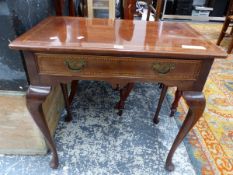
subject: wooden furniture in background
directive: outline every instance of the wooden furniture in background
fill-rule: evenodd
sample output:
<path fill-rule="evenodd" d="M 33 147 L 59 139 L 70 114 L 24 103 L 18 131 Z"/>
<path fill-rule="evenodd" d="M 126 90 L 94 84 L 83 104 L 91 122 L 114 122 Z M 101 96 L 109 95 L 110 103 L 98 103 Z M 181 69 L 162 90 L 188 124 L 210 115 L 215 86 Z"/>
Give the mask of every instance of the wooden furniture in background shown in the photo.
<path fill-rule="evenodd" d="M 58 159 L 57 150 L 47 125 L 42 108 L 42 104 L 51 90 L 51 86 L 80 79 L 89 80 L 139 82 L 160 82 L 167 86 L 177 86 L 182 91 L 182 95 L 189 107 L 189 111 L 169 152 L 166 161 L 166 170 L 171 171 L 175 169 L 172 163 L 172 158 L 176 149 L 201 116 L 205 108 L 205 98 L 202 92 L 205 83 L 213 62 L 215 58 L 225 58 L 228 56 L 220 48 L 208 41 L 188 25 L 183 23 L 169 22 L 158 22 L 134 21 L 133 23 L 129 20 L 114 20 L 114 24 L 111 29 L 115 35 L 115 39 L 107 42 L 104 39 L 106 34 L 95 27 L 92 31 L 99 37 L 94 40 L 89 36 L 87 36 L 87 26 L 91 20 L 93 24 L 107 24 L 113 20 L 109 19 L 91 19 L 72 17 L 49 17 L 21 36 L 8 45 L 14 49 L 22 50 L 23 52 L 30 80 L 30 85 L 27 94 L 27 106 L 35 122 L 45 137 L 52 152 L 52 159 L 50 165 L 53 169 L 58 167 Z M 138 32 L 134 34 L 131 40 L 126 41 L 122 38 L 128 38 L 134 30 L 134 25 Z M 121 30 L 117 27 L 122 25 L 126 26 Z M 66 30 L 70 28 L 74 30 Z"/>
<path fill-rule="evenodd" d="M 108 11 L 108 16 L 106 18 L 114 19 L 115 17 L 115 0 L 87 0 L 88 17 L 92 18 L 96 17 L 95 11 L 99 11 L 99 13 L 103 13 L 104 11 Z"/>
<path fill-rule="evenodd" d="M 157 0 L 156 3 L 156 8 L 154 8 L 153 3 L 152 5 L 153 0 L 141 0 L 145 2 L 146 2 L 148 9 L 147 17 L 147 21 L 149 21 L 150 13 L 153 12 L 154 14 L 154 20 L 157 21 L 160 19 L 162 10 L 163 0 Z M 124 19 L 134 19 L 134 16 L 136 8 L 136 0 L 121 0 L 123 1 L 123 5 Z"/>
<path fill-rule="evenodd" d="M 77 1 L 71 0 L 53 0 L 53 2 L 55 10 L 56 16 L 63 16 L 65 11 L 68 11 L 68 15 L 71 16 L 87 16 L 87 3 L 86 1 L 88 0 L 81 0 Z M 67 6 L 65 5 L 66 3 L 68 4 L 68 9 L 66 9 Z"/>
<path fill-rule="evenodd" d="M 148 8 L 147 21 L 149 20 L 150 14 L 152 11 L 154 14 L 154 20 L 157 21 L 161 18 L 162 8 L 163 4 L 163 0 L 156 0 L 156 7 L 155 9 L 152 3 L 153 3 L 153 0 L 143 0 L 147 2 Z"/>
<path fill-rule="evenodd" d="M 123 13 L 123 19 L 129 19 L 133 20 L 134 19 L 134 15 L 136 11 L 136 0 L 121 0 L 123 11 L 122 9 Z"/>
<path fill-rule="evenodd" d="M 54 5 L 56 14 L 58 16 L 62 16 L 63 14 L 63 12 L 65 0 L 53 0 Z"/>
<path fill-rule="evenodd" d="M 219 45 L 220 45 L 221 42 L 224 37 L 227 33 L 226 33 L 230 23 L 233 22 L 233 0 L 231 0 L 229 6 L 228 10 L 223 26 L 218 39 L 216 44 Z M 228 48 L 227 53 L 230 54 L 233 48 L 233 29 L 232 27 L 230 34 L 230 35 L 232 38 L 230 43 L 229 44 Z"/>
<path fill-rule="evenodd" d="M 115 0 L 80 0 L 80 4 L 75 4 L 73 0 L 69 0 L 68 2 L 69 6 L 69 16 L 87 16 L 92 18 L 96 16 L 94 16 L 94 11 L 97 10 L 108 10 L 109 14 L 108 18 L 114 19 L 115 17 Z M 120 0 L 120 2 L 123 6 L 123 14 L 122 18 L 127 19 L 133 19 L 134 17 L 135 12 L 136 8 L 136 0 Z M 155 22 L 159 20 L 161 16 L 162 6 L 164 2 L 163 1 L 165 0 L 157 0 L 156 3 L 156 8 L 154 8 L 153 3 L 152 5 L 153 0 L 142 0 L 147 3 L 148 8 L 147 21 L 149 20 L 150 14 L 152 12 L 154 13 L 155 17 L 154 16 Z M 57 17 L 58 16 L 62 16 L 64 12 L 64 9 L 66 0 L 54 0 L 55 9 Z M 76 12 L 78 8 L 79 12 Z"/>

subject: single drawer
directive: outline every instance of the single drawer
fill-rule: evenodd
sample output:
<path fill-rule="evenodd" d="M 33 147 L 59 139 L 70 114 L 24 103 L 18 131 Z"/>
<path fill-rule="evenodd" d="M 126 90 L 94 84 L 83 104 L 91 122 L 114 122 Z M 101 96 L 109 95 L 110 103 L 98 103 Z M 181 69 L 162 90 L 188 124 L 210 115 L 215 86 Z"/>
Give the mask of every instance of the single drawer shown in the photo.
<path fill-rule="evenodd" d="M 140 78 L 160 80 L 160 79 L 173 80 L 196 80 L 200 70 L 201 62 L 200 60 L 190 60 L 158 58 L 139 58 L 123 57 L 103 56 L 87 55 L 65 54 L 42 54 L 40 53 L 35 55 L 37 55 L 37 59 L 39 74 L 44 75 L 68 76 L 87 77 L 95 77 L 112 78 L 116 77 L 121 78 Z"/>

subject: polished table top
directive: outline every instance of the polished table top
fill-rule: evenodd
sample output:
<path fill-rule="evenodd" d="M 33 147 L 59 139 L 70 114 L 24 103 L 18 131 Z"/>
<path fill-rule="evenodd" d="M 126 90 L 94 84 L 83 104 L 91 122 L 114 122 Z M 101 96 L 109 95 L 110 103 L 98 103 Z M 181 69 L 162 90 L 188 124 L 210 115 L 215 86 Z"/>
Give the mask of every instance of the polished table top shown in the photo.
<path fill-rule="evenodd" d="M 49 17 L 28 32 L 18 38 L 10 44 L 10 47 L 23 50 L 46 51 L 59 51 L 62 49 L 64 51 L 96 53 L 101 53 L 101 49 L 106 53 L 127 55 L 130 51 L 130 54 L 149 56 L 157 56 L 182 57 L 186 56 L 187 59 L 194 58 L 196 59 L 201 58 L 216 58 L 214 57 L 222 58 L 226 57 L 226 53 L 216 45 L 210 42 L 186 23 L 174 22 L 149 22 L 143 21 L 123 20 L 101 19 L 95 19 L 72 17 Z"/>

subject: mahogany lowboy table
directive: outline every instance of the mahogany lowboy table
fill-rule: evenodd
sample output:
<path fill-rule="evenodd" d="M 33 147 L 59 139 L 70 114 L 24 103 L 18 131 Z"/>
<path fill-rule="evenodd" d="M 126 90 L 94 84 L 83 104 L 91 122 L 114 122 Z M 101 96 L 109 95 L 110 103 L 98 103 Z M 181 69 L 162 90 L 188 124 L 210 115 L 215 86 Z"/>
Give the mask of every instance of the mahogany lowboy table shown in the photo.
<path fill-rule="evenodd" d="M 171 148 L 166 161 L 166 169 L 171 171 L 175 168 L 172 162 L 172 158 L 175 151 L 180 143 L 202 115 L 205 107 L 205 98 L 202 91 L 212 64 L 215 58 L 225 58 L 227 55 L 218 47 L 208 41 L 188 25 L 184 23 L 168 22 L 154 22 L 123 20 L 95 19 L 80 18 L 74 17 L 49 17 L 27 32 L 9 44 L 11 48 L 23 51 L 30 81 L 30 86 L 27 93 L 27 105 L 35 122 L 38 126 L 45 137 L 52 152 L 52 159 L 49 165 L 53 168 L 58 167 L 58 158 L 55 144 L 49 131 L 42 109 L 42 103 L 50 92 L 51 86 L 63 83 L 67 83 L 73 80 L 100 80 L 107 81 L 111 83 L 120 82 L 157 82 L 162 83 L 168 86 L 177 86 L 179 90 L 183 91 L 182 96 L 186 100 L 189 110 L 185 120 Z"/>

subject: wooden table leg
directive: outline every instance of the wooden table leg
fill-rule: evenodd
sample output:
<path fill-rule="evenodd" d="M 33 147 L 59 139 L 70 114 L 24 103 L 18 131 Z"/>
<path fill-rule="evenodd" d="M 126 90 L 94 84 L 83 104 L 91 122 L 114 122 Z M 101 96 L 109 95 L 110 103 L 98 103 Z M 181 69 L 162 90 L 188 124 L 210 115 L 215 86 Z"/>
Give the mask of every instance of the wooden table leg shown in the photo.
<path fill-rule="evenodd" d="M 124 108 L 125 102 L 129 95 L 131 91 L 134 86 L 134 83 L 128 83 L 126 86 L 121 89 L 120 90 L 120 101 L 116 104 L 115 109 L 118 109 L 119 110 L 117 114 L 120 116 L 121 116 Z"/>
<path fill-rule="evenodd" d="M 168 86 L 167 86 L 163 84 L 162 87 L 162 89 L 159 101 L 157 107 L 155 115 L 153 119 L 153 122 L 156 124 L 160 123 L 159 122 L 159 113 L 161 109 L 162 105 L 162 104 L 167 93 Z"/>
<path fill-rule="evenodd" d="M 172 104 L 171 109 L 170 117 L 173 117 L 176 112 L 177 112 L 177 108 L 179 103 L 179 101 L 182 95 L 182 90 L 181 92 L 178 88 L 175 93 L 175 98 Z"/>
<path fill-rule="evenodd" d="M 177 135 L 173 144 L 170 150 L 166 160 L 166 164 L 165 166 L 166 170 L 171 171 L 175 170 L 174 169 L 174 166 L 172 162 L 172 158 L 178 146 L 183 140 L 184 138 L 187 134 L 192 128 L 196 123 L 203 113 L 205 108 L 206 102 L 205 98 L 202 92 L 186 91 L 182 94 L 186 102 L 189 107 L 189 110 L 185 119 L 179 131 L 178 135 Z"/>
<path fill-rule="evenodd" d="M 39 128 L 44 136 L 50 149 L 52 153 L 52 158 L 50 162 L 50 167 L 53 168 L 57 168 L 59 163 L 58 161 L 58 157 L 56 147 L 53 140 L 48 127 L 42 108 L 42 103 L 43 103 L 50 92 L 51 91 L 51 87 L 47 86 L 34 86 L 30 85 L 28 91 L 27 90 L 26 101 L 27 107 L 30 113 L 36 124 Z"/>

